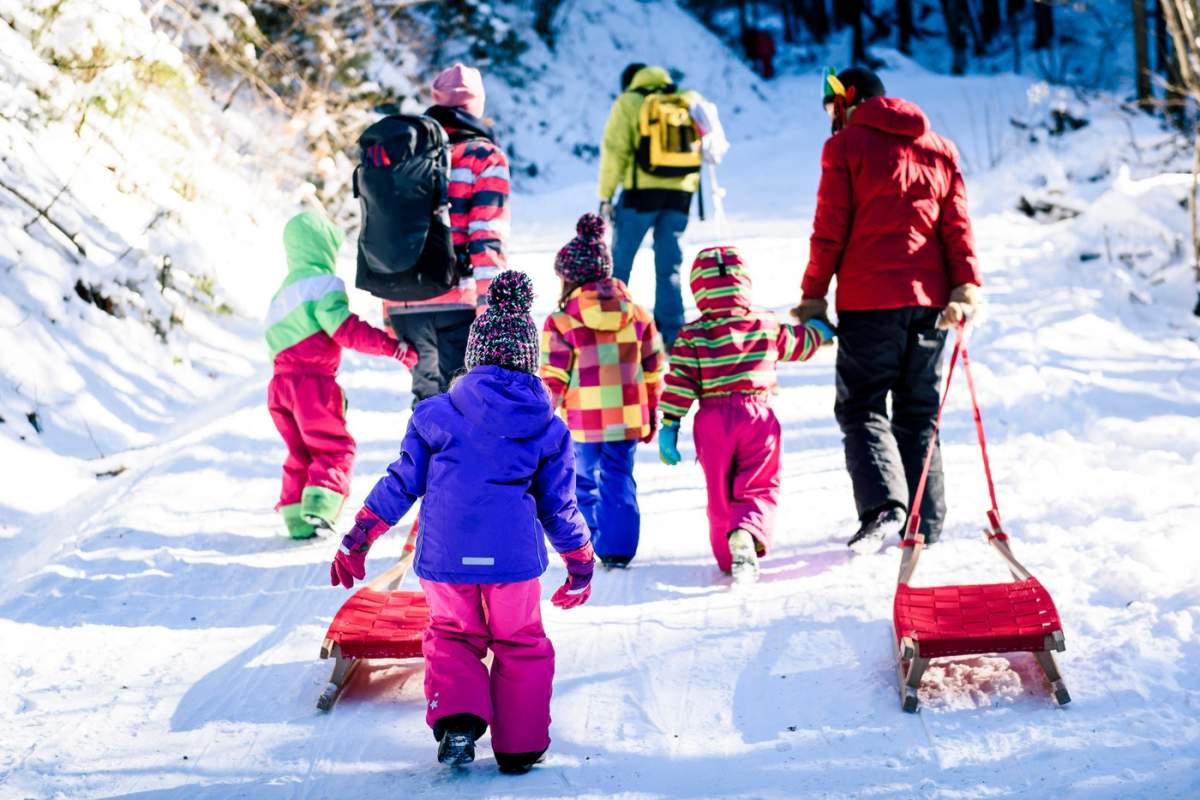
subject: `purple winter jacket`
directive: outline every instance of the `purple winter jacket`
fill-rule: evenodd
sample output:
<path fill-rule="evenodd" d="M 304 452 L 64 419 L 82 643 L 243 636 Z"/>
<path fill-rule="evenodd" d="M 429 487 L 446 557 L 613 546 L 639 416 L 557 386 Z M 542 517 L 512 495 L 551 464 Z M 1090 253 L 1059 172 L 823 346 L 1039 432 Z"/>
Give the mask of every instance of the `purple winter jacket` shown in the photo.
<path fill-rule="evenodd" d="M 399 456 L 369 494 L 365 505 L 392 526 L 422 497 L 414 570 L 423 579 L 452 583 L 509 583 L 539 577 L 549 565 L 545 541 L 547 535 L 558 554 L 577 550 L 589 541 L 588 529 L 576 505 L 574 452 L 568 428 L 555 414 L 539 377 L 494 366 L 475 367 L 453 385 L 448 393 L 422 401 L 414 410 Z"/>

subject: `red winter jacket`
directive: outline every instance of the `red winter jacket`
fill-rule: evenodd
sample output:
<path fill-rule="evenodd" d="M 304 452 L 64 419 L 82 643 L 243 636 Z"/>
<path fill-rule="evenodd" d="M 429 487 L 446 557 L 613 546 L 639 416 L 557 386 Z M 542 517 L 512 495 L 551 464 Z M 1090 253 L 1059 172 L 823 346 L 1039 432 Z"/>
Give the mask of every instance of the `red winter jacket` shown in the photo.
<path fill-rule="evenodd" d="M 832 276 L 838 274 L 837 310 L 866 310 L 946 305 L 950 288 L 967 283 L 981 284 L 963 181 L 954 144 L 929 130 L 929 120 L 915 104 L 896 98 L 870 98 L 855 108 L 847 127 L 827 140 L 822 153 L 822 169 L 808 263 L 801 287 L 805 298 L 825 298 Z"/>

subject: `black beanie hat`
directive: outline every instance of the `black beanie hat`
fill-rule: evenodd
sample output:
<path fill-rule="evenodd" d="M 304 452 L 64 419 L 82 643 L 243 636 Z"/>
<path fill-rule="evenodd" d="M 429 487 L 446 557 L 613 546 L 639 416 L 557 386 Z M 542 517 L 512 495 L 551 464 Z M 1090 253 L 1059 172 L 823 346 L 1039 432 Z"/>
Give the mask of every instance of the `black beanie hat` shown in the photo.
<path fill-rule="evenodd" d="M 852 86 L 854 90 L 853 96 L 848 96 L 848 105 L 852 106 L 866 99 L 886 96 L 886 90 L 882 81 L 876 73 L 869 69 L 861 67 L 850 67 L 838 73 L 837 78 L 849 95 Z"/>

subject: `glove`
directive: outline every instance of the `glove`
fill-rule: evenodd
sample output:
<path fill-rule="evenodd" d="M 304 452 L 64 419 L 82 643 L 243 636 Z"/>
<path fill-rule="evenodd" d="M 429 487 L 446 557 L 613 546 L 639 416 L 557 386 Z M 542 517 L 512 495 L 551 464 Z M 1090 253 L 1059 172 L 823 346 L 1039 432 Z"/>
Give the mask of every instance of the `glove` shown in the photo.
<path fill-rule="evenodd" d="M 827 319 L 828 305 L 827 301 L 823 298 L 812 298 L 804 297 L 799 305 L 791 310 L 791 316 L 797 320 L 797 322 L 803 324 L 815 318 Z"/>
<path fill-rule="evenodd" d="M 354 527 L 345 535 L 331 565 L 330 574 L 332 587 L 339 584 L 348 589 L 353 587 L 355 578 L 361 580 L 365 578 L 365 559 L 372 543 L 389 530 L 391 526 L 365 506 L 356 515 Z"/>
<path fill-rule="evenodd" d="M 805 326 L 816 331 L 821 341 L 821 346 L 831 344 L 836 337 L 836 329 L 832 326 L 828 320 L 823 317 L 820 317 L 811 319 L 805 323 Z"/>
<path fill-rule="evenodd" d="M 590 596 L 591 584 L 594 568 L 594 551 L 590 541 L 582 547 L 562 555 L 568 574 L 567 580 L 554 594 L 551 601 L 554 606 L 564 609 L 569 609 L 585 603 Z"/>
<path fill-rule="evenodd" d="M 681 457 L 677 447 L 680 421 L 675 419 L 667 418 L 662 421 L 662 426 L 658 436 L 659 442 L 659 452 L 661 461 L 665 464 L 673 466 L 680 463 Z"/>
<path fill-rule="evenodd" d="M 949 302 L 938 319 L 938 328 L 947 329 L 956 327 L 960 324 L 969 321 L 975 316 L 983 302 L 982 291 L 978 285 L 968 283 L 955 287 L 951 292 Z"/>
<path fill-rule="evenodd" d="M 640 441 L 645 444 L 650 444 L 653 440 L 659 427 L 658 416 L 658 410 L 656 405 L 651 405 L 649 410 L 650 414 L 649 431 Z"/>
<path fill-rule="evenodd" d="M 606 222 L 611 223 L 615 220 L 615 210 L 613 202 L 611 200 L 602 200 L 599 205 L 598 213 Z"/>
<path fill-rule="evenodd" d="M 410 371 L 414 369 L 419 359 L 418 355 L 415 349 L 404 342 L 399 342 L 393 356 L 398 360 Z"/>

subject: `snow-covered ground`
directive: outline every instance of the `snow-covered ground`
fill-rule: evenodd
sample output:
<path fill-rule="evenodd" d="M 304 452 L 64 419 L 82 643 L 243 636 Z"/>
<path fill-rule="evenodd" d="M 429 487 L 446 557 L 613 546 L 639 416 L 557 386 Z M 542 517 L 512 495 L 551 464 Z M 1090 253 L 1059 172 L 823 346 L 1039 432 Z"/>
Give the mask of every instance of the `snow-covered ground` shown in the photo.
<path fill-rule="evenodd" d="M 91 403 L 90 388 L 124 375 L 106 402 L 131 408 L 98 461 L 84 438 L 49 449 L 3 437 L 6 493 L 0 500 L 0 637 L 11 643 L 0 656 L 0 798 L 641 797 L 977 797 L 1188 798 L 1200 795 L 1200 398 L 1200 328 L 1191 320 L 1183 178 L 1165 174 L 1165 134 L 1098 101 L 1083 109 L 1093 125 L 1060 139 L 1009 128 L 1005 120 L 1045 121 L 1048 98 L 1022 78 L 937 78 L 909 65 L 886 76 L 892 91 L 918 101 L 963 150 L 992 311 L 972 344 L 1001 502 L 1019 556 L 1053 593 L 1065 623 L 1068 649 L 1059 659 L 1074 702 L 1057 709 L 1031 656 L 989 656 L 935 664 L 925 678 L 920 715 L 900 712 L 889 635 L 898 550 L 853 560 L 842 543 L 855 524 L 833 404 L 832 351 L 786 370 L 776 407 L 785 425 L 785 480 L 777 544 L 756 587 L 732 593 L 709 559 L 699 466 L 665 467 L 644 447 L 637 466 L 644 514 L 642 547 L 633 570 L 598 574 L 591 603 L 575 611 L 543 610 L 558 654 L 550 760 L 525 778 L 498 776 L 484 744 L 477 765 L 455 777 L 438 767 L 424 722 L 420 664 L 381 664 L 361 672 L 331 715 L 313 708 L 330 666 L 316 658 L 326 624 L 347 594 L 327 586 L 334 541 L 291 542 L 272 512 L 283 449 L 263 406 L 268 369 L 255 326 L 206 318 L 189 326 L 189 343 L 211 331 L 217 376 L 169 392 L 148 382 L 162 355 L 81 382 L 66 407 Z M 819 148 L 827 133 L 808 75 L 772 84 L 760 125 L 748 118 L 722 173 L 730 219 L 692 225 L 687 253 L 721 238 L 744 248 L 755 271 L 758 301 L 781 312 L 794 302 L 806 254 Z M 922 559 L 918 583 L 1004 579 L 1003 565 L 980 540 L 985 491 L 961 384 L 950 402 L 944 440 L 951 513 L 945 540 Z M 342 378 L 360 446 L 353 506 L 394 455 L 409 414 L 408 378 L 390 362 L 349 355 Z M 582 169 L 563 168 L 560 182 L 515 199 L 514 264 L 535 274 L 543 313 L 556 295 L 551 259 L 595 197 Z M 1022 195 L 1084 212 L 1062 223 L 1035 222 L 1013 210 Z M 73 327 L 65 362 L 76 368 L 97 352 L 126 352 Z M 367 568 L 376 574 L 400 553 L 399 535 L 378 543 Z M 635 269 L 634 294 L 652 297 L 648 250 Z M 269 286 L 280 264 L 253 263 L 243 280 Z M 217 242 L 250 241 L 246 231 L 221 229 Z M 545 577 L 546 596 L 564 577 L 556 565 Z"/>

